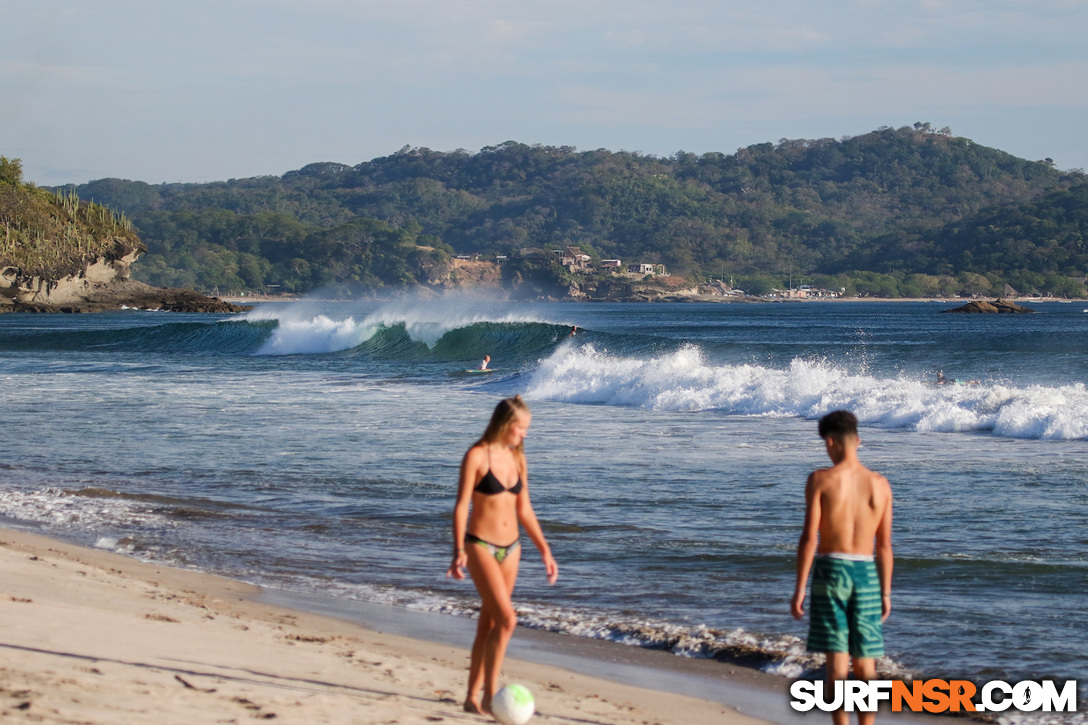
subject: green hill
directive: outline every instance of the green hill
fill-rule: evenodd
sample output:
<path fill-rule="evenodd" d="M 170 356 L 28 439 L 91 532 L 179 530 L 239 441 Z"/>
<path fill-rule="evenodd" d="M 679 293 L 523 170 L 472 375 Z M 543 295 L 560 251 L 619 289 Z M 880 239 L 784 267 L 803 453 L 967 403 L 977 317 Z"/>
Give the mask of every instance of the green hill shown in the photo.
<path fill-rule="evenodd" d="M 930 234 L 889 234 L 876 239 L 868 251 L 867 267 L 884 271 L 912 268 L 930 275 L 950 274 L 977 275 L 979 269 L 1019 290 L 1029 292 L 1038 290 L 1061 296 L 1085 296 L 1083 279 L 1088 268 L 1088 182 L 1081 181 L 1071 187 L 1048 193 L 1034 201 L 989 207 L 948 224 Z"/>
<path fill-rule="evenodd" d="M 454 254 L 519 256 L 526 250 L 578 246 L 592 257 L 663 263 L 673 275 L 734 277 L 749 290 L 785 284 L 786 275 L 862 293 L 905 295 L 1000 289 L 1009 281 L 1023 291 L 1082 293 L 1088 263 L 1083 252 L 1085 178 L 1081 172 L 1061 173 L 1048 162 L 1033 162 L 918 124 L 844 139 L 792 140 L 754 145 L 730 155 L 678 153 L 667 159 L 633 153 L 505 143 L 473 154 L 404 147 L 399 153 L 353 166 L 321 162 L 282 175 L 203 184 L 151 185 L 107 178 L 74 188 L 77 193 L 127 213 L 150 250 L 133 275 L 157 285 L 305 291 L 322 285 L 353 284 L 369 288 L 406 286 L 422 281 Z"/>

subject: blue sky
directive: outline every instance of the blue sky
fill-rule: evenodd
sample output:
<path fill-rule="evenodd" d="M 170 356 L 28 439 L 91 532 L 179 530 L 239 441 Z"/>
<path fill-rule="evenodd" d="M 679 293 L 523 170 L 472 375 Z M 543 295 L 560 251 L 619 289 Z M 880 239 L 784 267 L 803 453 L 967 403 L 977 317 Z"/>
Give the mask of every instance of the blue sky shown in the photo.
<path fill-rule="evenodd" d="M 785 138 L 839 137 L 922 121 L 1028 159 L 1052 158 L 1060 169 L 1088 168 L 1088 0 L 757 0 L 219 0 L 0 0 L 0 155 L 23 159 L 25 178 L 46 185 L 115 177 L 152 182 L 221 180 L 285 172 L 319 160 L 354 164 L 395 152 L 405 145 L 473 151 L 506 141 L 634 151 L 665 156 L 677 151 L 734 153 L 738 147 Z"/>

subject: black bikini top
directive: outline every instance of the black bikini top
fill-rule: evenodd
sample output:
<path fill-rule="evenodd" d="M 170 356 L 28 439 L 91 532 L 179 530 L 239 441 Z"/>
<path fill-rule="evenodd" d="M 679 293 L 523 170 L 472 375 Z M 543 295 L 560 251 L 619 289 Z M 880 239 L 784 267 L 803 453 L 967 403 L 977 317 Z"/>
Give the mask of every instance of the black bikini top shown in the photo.
<path fill-rule="evenodd" d="M 474 491 L 486 495 L 495 495 L 506 492 L 514 494 L 518 494 L 522 491 L 523 483 L 519 473 L 518 481 L 512 486 L 507 489 L 493 474 L 490 467 L 490 447 L 488 447 L 488 456 L 489 468 L 487 472 L 475 486 Z"/>

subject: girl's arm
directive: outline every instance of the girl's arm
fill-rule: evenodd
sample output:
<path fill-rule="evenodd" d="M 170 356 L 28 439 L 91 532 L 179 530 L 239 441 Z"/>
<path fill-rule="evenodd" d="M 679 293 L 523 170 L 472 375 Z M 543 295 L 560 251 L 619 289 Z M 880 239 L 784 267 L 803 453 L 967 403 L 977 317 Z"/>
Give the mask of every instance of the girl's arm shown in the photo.
<path fill-rule="evenodd" d="M 447 572 L 447 577 L 458 579 L 465 579 L 464 569 L 467 565 L 467 555 L 464 549 L 464 541 L 469 513 L 469 508 L 473 490 L 476 480 L 476 470 L 480 463 L 481 454 L 478 446 L 473 446 L 465 455 L 461 463 L 457 498 L 453 512 L 453 556 L 451 564 Z"/>
<path fill-rule="evenodd" d="M 558 567 L 535 514 L 530 501 L 528 486 L 527 464 L 523 456 L 520 462 L 521 474 L 524 485 L 516 503 L 518 519 L 541 554 L 549 583 L 554 584 L 558 577 Z"/>

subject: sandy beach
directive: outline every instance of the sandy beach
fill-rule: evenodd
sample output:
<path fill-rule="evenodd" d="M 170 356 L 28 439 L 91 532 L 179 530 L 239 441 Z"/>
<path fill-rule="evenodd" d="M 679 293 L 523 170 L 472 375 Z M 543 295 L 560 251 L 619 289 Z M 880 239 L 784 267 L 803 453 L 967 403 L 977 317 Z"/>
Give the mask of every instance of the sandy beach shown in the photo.
<path fill-rule="evenodd" d="M 462 712 L 460 705 L 468 658 L 467 649 L 369 630 L 353 623 L 254 601 L 258 588 L 213 576 L 139 562 L 113 553 L 79 547 L 22 531 L 0 529 L 0 566 L 4 583 L 0 604 L 3 658 L 0 664 L 0 717 L 5 722 L 84 723 L 238 723 L 264 719 L 287 723 L 482 723 L 490 720 Z M 620 684 L 551 666 L 512 659 L 504 668 L 505 681 L 525 683 L 536 695 L 538 711 L 534 723 L 762 723 L 714 702 Z"/>

